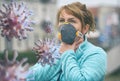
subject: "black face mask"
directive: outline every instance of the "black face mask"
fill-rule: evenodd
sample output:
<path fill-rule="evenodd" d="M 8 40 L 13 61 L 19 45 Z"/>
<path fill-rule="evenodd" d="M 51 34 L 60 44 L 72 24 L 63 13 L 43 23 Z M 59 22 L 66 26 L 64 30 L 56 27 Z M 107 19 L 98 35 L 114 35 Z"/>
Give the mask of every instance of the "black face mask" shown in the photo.
<path fill-rule="evenodd" d="M 70 24 L 64 24 L 60 26 L 61 39 L 63 43 L 64 42 L 68 44 L 73 44 L 74 41 L 76 36 L 76 32 L 77 32 L 74 26 Z"/>

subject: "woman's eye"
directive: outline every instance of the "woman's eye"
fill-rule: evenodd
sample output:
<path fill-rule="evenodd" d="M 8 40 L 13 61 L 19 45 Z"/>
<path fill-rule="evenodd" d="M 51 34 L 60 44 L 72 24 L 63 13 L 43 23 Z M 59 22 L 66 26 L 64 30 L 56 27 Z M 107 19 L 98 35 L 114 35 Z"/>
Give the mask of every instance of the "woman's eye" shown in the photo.
<path fill-rule="evenodd" d="M 66 22 L 62 19 L 60 19 L 59 22 Z"/>
<path fill-rule="evenodd" d="M 74 20 L 69 20 L 70 23 L 76 23 L 76 21 Z"/>

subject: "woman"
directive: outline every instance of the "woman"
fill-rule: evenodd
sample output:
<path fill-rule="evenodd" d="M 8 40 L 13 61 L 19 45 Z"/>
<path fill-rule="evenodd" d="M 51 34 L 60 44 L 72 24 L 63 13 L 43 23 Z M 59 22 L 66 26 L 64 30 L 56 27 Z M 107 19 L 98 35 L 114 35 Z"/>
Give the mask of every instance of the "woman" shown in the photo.
<path fill-rule="evenodd" d="M 56 61 L 56 64 L 52 66 L 46 65 L 44 67 L 37 63 L 32 67 L 30 68 L 31 74 L 28 75 L 27 80 L 28 81 L 103 81 L 104 79 L 105 74 L 106 70 L 106 54 L 103 49 L 94 45 L 87 41 L 87 37 L 84 35 L 90 31 L 94 31 L 95 25 L 93 17 L 91 13 L 86 7 L 85 5 L 80 3 L 81 2 L 74 2 L 76 3 L 69 4 L 64 6 L 59 9 L 57 16 L 57 26 L 60 27 L 64 25 L 62 24 L 68 23 L 72 25 L 75 29 L 77 31 L 79 31 L 80 35 L 82 32 L 83 37 L 78 35 L 78 36 L 75 37 L 74 41 L 70 44 L 64 41 L 63 38 L 60 40 L 62 40 L 60 47 L 58 52 L 61 54 L 61 58 L 60 59 Z M 61 32 L 62 38 L 63 37 L 65 36 L 62 34 Z M 61 30 L 62 32 L 62 27 Z M 69 30 L 69 27 L 68 28 Z"/>

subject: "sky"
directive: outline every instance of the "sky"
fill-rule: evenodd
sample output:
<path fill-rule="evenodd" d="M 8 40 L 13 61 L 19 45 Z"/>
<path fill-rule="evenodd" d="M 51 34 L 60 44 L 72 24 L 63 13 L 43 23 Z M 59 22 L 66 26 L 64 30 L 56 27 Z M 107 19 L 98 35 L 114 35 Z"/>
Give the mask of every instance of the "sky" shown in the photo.
<path fill-rule="evenodd" d="M 120 5 L 120 0 L 58 0 L 58 7 L 63 6 L 61 5 L 72 3 L 70 2 L 80 1 L 82 3 L 86 4 L 86 5 L 91 7 L 92 6 L 98 6 L 102 5 L 115 6 Z"/>

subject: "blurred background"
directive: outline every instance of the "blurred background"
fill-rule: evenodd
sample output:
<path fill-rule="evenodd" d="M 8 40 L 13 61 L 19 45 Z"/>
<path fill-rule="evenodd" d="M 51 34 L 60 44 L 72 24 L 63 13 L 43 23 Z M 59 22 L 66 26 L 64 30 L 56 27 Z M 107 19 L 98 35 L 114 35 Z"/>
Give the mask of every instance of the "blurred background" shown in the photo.
<path fill-rule="evenodd" d="M 9 59 L 9 61 L 13 60 L 13 59 L 21 63 L 23 65 L 20 65 L 23 71 L 23 69 L 29 68 L 29 67 L 37 62 L 37 61 L 33 51 L 32 53 L 32 49 L 34 46 L 34 42 L 41 38 L 51 37 L 52 38 L 56 37 L 57 30 L 55 26 L 57 9 L 63 5 L 68 4 L 72 2 L 79 1 L 82 3 L 86 4 L 86 5 L 90 10 L 93 14 L 96 22 L 96 30 L 94 33 L 90 32 L 91 33 L 87 34 L 89 41 L 90 41 L 96 45 L 101 47 L 107 52 L 108 56 L 108 60 L 107 73 L 105 79 L 105 81 L 120 81 L 120 39 L 120 0 L 96 0 L 98 1 L 94 0 L 15 0 L 19 3 L 20 1 L 24 1 L 27 7 L 32 10 L 34 14 L 32 14 L 34 15 L 30 18 L 35 21 L 35 25 L 33 26 L 34 30 L 34 31 L 29 33 L 27 39 L 23 40 L 20 41 L 14 38 L 10 41 L 8 41 L 0 35 L 0 67 L 2 67 L 1 65 L 6 62 L 5 59 Z M 1 11 L 3 8 L 2 4 L 4 3 L 8 3 L 11 1 L 9 0 L 0 0 L 0 7 Z M 48 33 L 49 29 L 52 29 L 54 34 L 55 35 L 49 35 Z M 18 56 L 15 57 L 16 51 L 18 52 Z M 1 75 L 2 71 L 0 74 L 0 78 L 4 73 L 4 71 Z M 8 56 L 5 56 L 5 53 L 9 53 L 8 54 Z M 6 52 L 6 48 L 9 51 L 7 52 Z M 27 61 L 25 61 L 25 58 L 27 58 Z M 19 75 L 21 74 L 19 73 L 18 73 Z M 9 58 L 4 58 L 7 57 Z M 25 65 L 28 64 L 30 65 Z M 1 34 L 1 30 L 0 32 Z"/>

